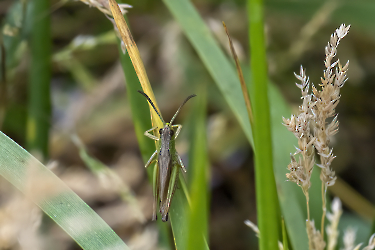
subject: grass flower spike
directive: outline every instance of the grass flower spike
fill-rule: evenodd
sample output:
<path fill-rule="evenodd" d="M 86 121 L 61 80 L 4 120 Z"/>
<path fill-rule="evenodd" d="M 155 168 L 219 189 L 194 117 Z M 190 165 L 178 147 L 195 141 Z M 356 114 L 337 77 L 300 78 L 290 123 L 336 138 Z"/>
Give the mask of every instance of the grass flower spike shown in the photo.
<path fill-rule="evenodd" d="M 335 172 L 330 169 L 330 164 L 335 157 L 332 153 L 332 149 L 329 148 L 330 137 L 338 132 L 338 126 L 337 115 L 335 115 L 335 109 L 339 102 L 340 96 L 340 89 L 347 80 L 346 74 L 349 64 L 349 60 L 343 68 L 338 60 L 332 63 L 333 58 L 336 55 L 337 47 L 341 39 L 348 33 L 350 26 L 346 26 L 342 24 L 331 37 L 330 41 L 325 49 L 326 53 L 324 76 L 321 79 L 321 89 L 320 91 L 312 85 L 313 97 L 315 101 L 314 110 L 315 116 L 315 122 L 314 135 L 316 139 L 314 145 L 320 157 L 321 163 L 317 165 L 322 169 L 321 174 L 321 181 L 327 186 L 333 185 L 336 179 Z M 332 117 L 334 116 L 333 120 L 327 125 L 327 119 Z M 335 73 L 332 71 L 337 64 L 338 66 Z"/>
<path fill-rule="evenodd" d="M 314 117 L 311 108 L 314 104 L 311 99 L 311 94 L 309 94 L 309 78 L 305 76 L 305 72 L 301 66 L 300 75 L 295 74 L 296 78 L 300 80 L 302 84 L 296 84 L 301 90 L 302 94 L 303 104 L 299 108 L 300 114 L 297 116 L 292 115 L 290 119 L 283 118 L 284 124 L 298 139 L 298 146 L 295 153 L 291 155 L 291 162 L 288 166 L 289 173 L 286 175 L 289 181 L 295 182 L 297 185 L 301 186 L 302 190 L 308 200 L 308 191 L 311 185 L 310 180 L 313 167 L 315 163 L 314 158 L 314 147 L 313 149 L 314 138 L 310 132 L 310 123 Z M 297 162 L 295 156 L 300 154 L 301 156 Z"/>
<path fill-rule="evenodd" d="M 326 211 L 326 193 L 327 187 L 333 185 L 336 179 L 335 172 L 329 167 L 335 157 L 332 153 L 332 148 L 329 148 L 330 137 L 337 133 L 339 123 L 337 120 L 337 114 L 335 114 L 335 109 L 339 102 L 340 96 L 340 91 L 347 79 L 346 73 L 349 65 L 349 60 L 343 68 L 339 60 L 332 62 L 335 56 L 336 56 L 337 48 L 341 39 L 345 37 L 349 31 L 350 25 L 348 26 L 342 24 L 331 36 L 330 40 L 325 48 L 325 55 L 326 53 L 324 76 L 321 78 L 320 91 L 312 84 L 312 98 L 315 102 L 312 112 L 315 114 L 314 121 L 315 119 L 314 135 L 315 139 L 314 144 L 316 150 L 320 157 L 320 164 L 316 165 L 321 168 L 320 178 L 322 182 L 322 206 L 323 212 L 321 226 L 321 232 L 324 233 L 324 222 Z M 331 118 L 334 117 L 332 121 L 328 124 L 327 119 Z M 335 74 L 333 71 L 336 66 Z"/>
<path fill-rule="evenodd" d="M 339 60 L 334 61 L 339 43 L 348 33 L 350 26 L 343 24 L 331 35 L 330 40 L 325 48 L 325 68 L 319 89 L 312 84 L 310 93 L 310 82 L 303 67 L 301 66 L 299 75 L 295 74 L 296 78 L 300 81 L 300 84 L 296 83 L 296 86 L 301 89 L 302 97 L 302 104 L 299 108 L 299 115 L 292 115 L 290 119 L 283 118 L 284 125 L 298 138 L 298 146 L 295 153 L 291 155 L 291 162 L 288 166 L 289 173 L 285 174 L 288 180 L 294 182 L 301 187 L 306 198 L 307 208 L 307 220 L 306 224 L 309 241 L 309 249 L 324 249 L 326 244 L 324 241 L 324 221 L 326 214 L 326 193 L 327 187 L 333 185 L 336 179 L 335 173 L 330 167 L 334 157 L 332 148 L 329 147 L 330 137 L 337 133 L 339 124 L 335 110 L 340 98 L 340 91 L 347 79 L 347 73 L 349 62 L 342 66 Z M 323 212 L 320 232 L 314 228 L 314 221 L 310 220 L 309 201 L 309 189 L 311 186 L 310 178 L 315 164 L 321 169 L 320 178 L 322 182 L 322 206 Z M 328 249 L 333 249 L 336 244 L 338 235 L 337 230 L 338 219 L 341 214 L 338 208 L 339 204 L 335 201 L 333 209 L 333 214 L 328 215 L 331 224 L 328 228 L 328 238 L 329 242 Z M 316 151 L 320 158 L 320 163 L 316 164 L 314 157 Z"/>

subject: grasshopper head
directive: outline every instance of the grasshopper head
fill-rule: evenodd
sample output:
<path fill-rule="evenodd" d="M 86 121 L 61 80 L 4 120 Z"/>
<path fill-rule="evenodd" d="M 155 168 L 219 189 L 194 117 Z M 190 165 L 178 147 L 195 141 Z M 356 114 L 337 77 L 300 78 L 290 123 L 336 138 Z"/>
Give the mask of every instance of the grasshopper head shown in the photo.
<path fill-rule="evenodd" d="M 172 128 L 170 123 L 166 123 L 166 124 L 163 128 L 162 127 L 159 131 L 160 136 L 162 141 L 163 141 L 163 139 L 167 141 L 170 141 L 173 137 L 175 132 L 173 128 Z"/>

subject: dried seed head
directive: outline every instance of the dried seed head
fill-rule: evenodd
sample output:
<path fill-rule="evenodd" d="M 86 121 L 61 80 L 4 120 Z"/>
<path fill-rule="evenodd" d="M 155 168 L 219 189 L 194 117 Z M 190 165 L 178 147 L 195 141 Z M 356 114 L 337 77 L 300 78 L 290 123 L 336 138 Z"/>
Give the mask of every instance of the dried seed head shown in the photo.
<path fill-rule="evenodd" d="M 310 220 L 312 221 L 306 221 L 307 231 L 310 241 L 311 245 L 312 243 L 312 248 L 310 249 L 319 250 L 324 250 L 326 244 L 319 230 L 316 230 L 314 223 L 314 220 Z"/>
<path fill-rule="evenodd" d="M 82 2 L 90 6 L 90 7 L 94 7 L 96 8 L 106 15 L 112 16 L 112 13 L 109 5 L 108 0 L 79 0 Z M 118 4 L 119 7 L 122 14 L 123 14 L 127 13 L 127 9 L 130 8 L 132 8 L 132 6 L 128 4 Z"/>
<path fill-rule="evenodd" d="M 344 248 L 343 250 L 350 250 L 354 249 L 354 247 L 356 236 L 356 230 L 354 228 L 350 227 L 349 227 L 345 229 L 343 238 Z"/>
<path fill-rule="evenodd" d="M 363 247 L 363 250 L 371 250 L 375 249 L 375 234 L 374 234 L 370 237 L 369 241 L 368 246 L 367 245 L 364 249 Z"/>

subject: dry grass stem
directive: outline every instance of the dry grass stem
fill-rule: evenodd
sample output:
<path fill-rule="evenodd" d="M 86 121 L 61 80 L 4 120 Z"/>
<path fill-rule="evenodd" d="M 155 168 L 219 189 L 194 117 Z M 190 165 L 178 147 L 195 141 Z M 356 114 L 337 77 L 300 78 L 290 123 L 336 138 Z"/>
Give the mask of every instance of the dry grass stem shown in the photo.
<path fill-rule="evenodd" d="M 249 94 L 247 87 L 242 71 L 238 57 L 236 52 L 231 38 L 229 34 L 229 32 L 224 22 L 223 21 L 223 25 L 228 38 L 231 52 L 235 62 L 237 71 L 241 86 L 242 92 L 244 96 L 245 103 L 247 110 L 251 126 L 253 126 L 253 118 L 252 107 Z"/>

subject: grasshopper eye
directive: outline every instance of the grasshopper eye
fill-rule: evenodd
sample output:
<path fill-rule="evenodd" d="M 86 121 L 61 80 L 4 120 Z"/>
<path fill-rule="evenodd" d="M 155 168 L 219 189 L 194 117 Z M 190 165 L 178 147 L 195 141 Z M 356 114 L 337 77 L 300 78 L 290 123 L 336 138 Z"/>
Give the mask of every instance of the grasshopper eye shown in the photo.
<path fill-rule="evenodd" d="M 162 129 L 160 129 L 159 132 L 160 136 L 162 133 Z"/>

